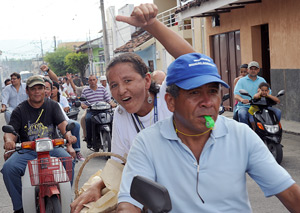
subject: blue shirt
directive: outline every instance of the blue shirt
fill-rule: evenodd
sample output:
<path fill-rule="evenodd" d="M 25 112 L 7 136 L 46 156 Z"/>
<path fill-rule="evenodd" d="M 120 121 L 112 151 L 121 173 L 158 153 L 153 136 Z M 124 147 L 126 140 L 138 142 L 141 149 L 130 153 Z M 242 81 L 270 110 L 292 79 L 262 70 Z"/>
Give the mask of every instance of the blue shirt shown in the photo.
<path fill-rule="evenodd" d="M 18 93 L 15 87 L 11 84 L 5 87 L 3 91 L 2 92 L 2 104 L 6 105 L 6 107 L 10 107 L 13 109 L 17 107 L 20 103 L 26 100 L 27 100 L 28 97 L 26 93 L 26 85 L 25 83 L 21 83 Z"/>
<path fill-rule="evenodd" d="M 236 94 L 240 95 L 243 99 L 247 99 L 250 100 L 250 97 L 242 95 L 239 92 L 240 89 L 243 89 L 247 91 L 252 97 L 258 92 L 259 84 L 263 82 L 266 82 L 265 79 L 259 76 L 258 75 L 255 81 L 251 80 L 248 75 L 239 80 L 236 85 L 234 89 L 234 94 Z M 237 110 L 241 107 L 245 107 L 250 108 L 250 105 L 244 104 L 240 102 L 238 102 L 237 106 Z"/>
<path fill-rule="evenodd" d="M 168 189 L 171 199 L 173 212 L 231 212 L 251 212 L 250 204 L 247 191 L 246 178 L 246 172 L 250 175 L 260 187 L 266 196 L 271 196 L 281 192 L 291 186 L 294 182 L 289 174 L 278 164 L 261 139 L 246 125 L 219 115 L 214 129 L 204 147 L 198 163 L 191 151 L 176 135 L 171 118 L 166 119 L 158 122 L 154 125 L 143 130 L 138 134 L 130 150 L 123 173 L 118 202 L 129 202 L 141 208 L 141 204 L 131 198 L 129 193 L 132 180 L 135 175 L 140 175 L 151 179 L 163 185 Z M 203 205 L 196 192 L 196 186 L 205 203 Z M 199 176 L 197 185 L 197 169 L 199 165 Z"/>

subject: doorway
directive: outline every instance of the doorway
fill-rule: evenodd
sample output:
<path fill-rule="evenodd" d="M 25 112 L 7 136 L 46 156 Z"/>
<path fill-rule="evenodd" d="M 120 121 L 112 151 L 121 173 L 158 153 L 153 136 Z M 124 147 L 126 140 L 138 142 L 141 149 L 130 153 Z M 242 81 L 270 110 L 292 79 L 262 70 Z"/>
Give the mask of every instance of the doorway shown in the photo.
<path fill-rule="evenodd" d="M 262 61 L 261 70 L 259 74 L 261 76 L 270 84 L 270 57 L 269 38 L 269 29 L 268 24 L 263 24 L 265 25 L 261 25 L 261 45 L 262 57 Z"/>
<path fill-rule="evenodd" d="M 230 106 L 233 108 L 234 104 L 233 85 L 234 80 L 239 74 L 239 68 L 241 64 L 241 58 L 240 35 L 240 31 L 231 31 L 233 32 L 224 33 L 212 36 L 211 41 L 213 53 L 213 59 L 216 64 L 222 79 L 224 81 L 230 85 L 230 89 L 222 88 L 222 95 L 228 93 L 230 94 L 230 99 L 225 102 L 223 106 Z"/>

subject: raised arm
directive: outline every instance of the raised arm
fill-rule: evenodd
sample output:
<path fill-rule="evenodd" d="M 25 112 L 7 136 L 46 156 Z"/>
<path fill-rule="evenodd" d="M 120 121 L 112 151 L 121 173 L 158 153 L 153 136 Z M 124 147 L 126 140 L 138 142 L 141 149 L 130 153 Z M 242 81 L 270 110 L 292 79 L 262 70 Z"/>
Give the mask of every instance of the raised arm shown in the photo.
<path fill-rule="evenodd" d="M 72 78 L 71 74 L 67 73 L 66 76 L 69 80 L 74 92 L 76 93 L 77 87 L 74 83 Z"/>
<path fill-rule="evenodd" d="M 135 7 L 130 17 L 117 15 L 116 20 L 121 21 L 137 27 L 141 27 L 146 30 L 156 38 L 166 49 L 174 58 L 176 58 L 184 54 L 190 53 L 195 51 L 192 47 L 186 40 L 157 20 L 156 17 L 158 10 L 157 5 L 146 3 L 148 4 L 142 4 L 139 6 Z"/>
<path fill-rule="evenodd" d="M 46 65 L 42 65 L 40 68 L 43 72 L 47 72 L 49 76 L 49 78 L 53 81 L 54 81 L 58 82 L 58 78 L 56 74 Z"/>

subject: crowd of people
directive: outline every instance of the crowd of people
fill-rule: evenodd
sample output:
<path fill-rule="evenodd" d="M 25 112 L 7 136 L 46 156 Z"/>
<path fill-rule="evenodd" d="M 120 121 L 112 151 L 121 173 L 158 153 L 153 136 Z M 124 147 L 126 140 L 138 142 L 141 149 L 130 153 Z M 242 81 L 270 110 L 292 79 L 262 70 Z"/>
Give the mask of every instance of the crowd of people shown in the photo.
<path fill-rule="evenodd" d="M 246 174 L 250 175 L 260 187 L 266 197 L 275 195 L 286 207 L 289 211 L 300 212 L 300 188 L 284 168 L 278 165 L 271 153 L 254 131 L 245 124 L 251 116 L 249 112 L 248 99 L 239 93 L 239 89 L 246 89 L 253 97 L 269 96 L 271 91 L 263 78 L 258 76 L 259 64 L 254 61 L 241 66 L 241 75 L 233 85 L 235 98 L 238 102 L 235 110 L 240 122 L 218 115 L 221 100 L 220 93 L 222 87 L 229 88 L 228 84 L 221 79 L 216 65 L 210 57 L 196 52 L 188 42 L 156 19 L 158 8 L 153 4 L 142 4 L 134 8 L 131 16 L 117 16 L 116 19 L 147 31 L 155 37 L 175 59 L 168 67 L 166 78 L 161 72 L 150 74 L 147 66 L 137 54 L 125 53 L 113 58 L 106 68 L 106 76 L 100 78 L 102 85 L 97 85 L 97 76 L 91 75 L 88 79 L 88 86 L 85 86 L 70 75 L 65 76 L 62 81 L 53 75 L 48 67 L 41 67 L 42 70 L 48 72 L 50 79 L 57 82 L 56 86 L 50 82 L 48 86 L 44 79 L 39 79 L 39 83 L 33 84 L 28 80 L 25 88 L 29 98 L 13 111 L 10 122 L 23 136 L 23 142 L 28 136 L 27 130 L 23 127 L 27 119 L 31 121 L 30 117 L 22 118 L 23 104 L 31 110 L 38 109 L 46 103 L 53 104 L 61 100 L 53 94 L 53 102 L 48 99 L 42 100 L 43 96 L 55 93 L 52 86 L 63 95 L 69 96 L 73 94 L 86 96 L 87 102 L 82 104 L 83 110 L 97 99 L 101 99 L 116 107 L 111 97 L 118 103 L 115 113 L 112 131 L 112 152 L 124 156 L 128 155 L 122 178 L 118 200 L 118 212 L 141 212 L 143 206 L 131 197 L 130 188 L 133 177 L 139 174 L 163 185 L 168 189 L 172 204 L 172 211 L 178 212 L 251 212 L 246 183 Z M 101 197 L 101 189 L 106 186 L 100 178 L 71 204 L 71 211 L 77 213 L 88 203 L 97 200 Z M 7 188 L 12 198 L 15 211 L 20 209 L 22 203 L 12 195 L 15 191 L 7 179 L 13 174 L 7 168 L 20 157 L 16 152 L 6 162 L 2 170 Z M 58 103 L 54 108 L 59 111 L 54 120 L 49 123 L 60 127 L 65 126 L 67 122 L 62 116 L 66 110 L 63 106 L 58 110 Z M 88 146 L 90 141 L 89 122 L 90 116 L 87 112 L 84 118 L 86 131 L 84 136 Z M 5 133 L 5 150 L 12 149 L 16 139 Z M 206 124 L 206 116 L 214 121 L 209 128 Z M 23 172 L 13 173 L 18 181 Z M 37 110 L 32 116 L 39 115 L 41 111 Z M 272 108 L 279 118 L 280 112 Z M 39 94 L 40 100 L 36 100 L 35 94 Z M 75 154 L 70 146 L 69 154 Z M 21 119 L 21 124 L 17 124 L 17 119 Z M 156 76 L 162 79 L 153 81 Z M 69 138 L 74 145 L 76 140 Z"/>

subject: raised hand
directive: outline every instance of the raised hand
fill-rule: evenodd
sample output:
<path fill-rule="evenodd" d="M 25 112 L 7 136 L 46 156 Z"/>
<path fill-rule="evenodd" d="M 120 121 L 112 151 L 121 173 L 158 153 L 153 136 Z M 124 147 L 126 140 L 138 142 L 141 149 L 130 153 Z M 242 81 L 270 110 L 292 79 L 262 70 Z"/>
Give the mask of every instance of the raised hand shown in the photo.
<path fill-rule="evenodd" d="M 143 27 L 148 26 L 152 24 L 156 21 L 156 16 L 158 12 L 158 10 L 157 6 L 153 4 L 148 3 L 146 4 L 141 4 L 140 6 L 136 6 L 133 11 L 130 17 L 118 15 L 116 18 L 117 22 L 118 21 L 124 22 L 137 27 Z"/>

